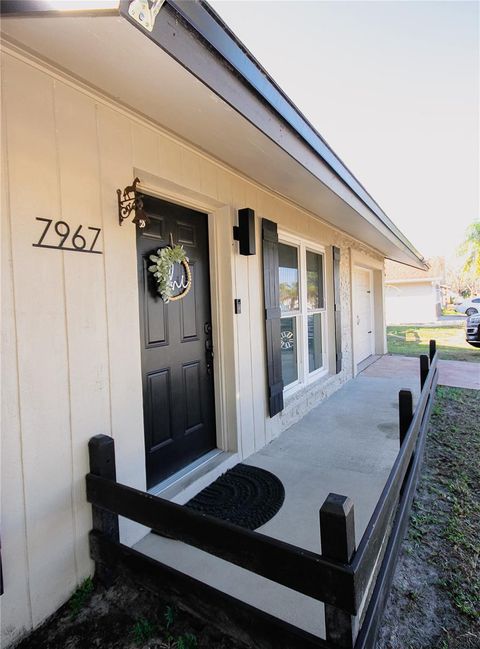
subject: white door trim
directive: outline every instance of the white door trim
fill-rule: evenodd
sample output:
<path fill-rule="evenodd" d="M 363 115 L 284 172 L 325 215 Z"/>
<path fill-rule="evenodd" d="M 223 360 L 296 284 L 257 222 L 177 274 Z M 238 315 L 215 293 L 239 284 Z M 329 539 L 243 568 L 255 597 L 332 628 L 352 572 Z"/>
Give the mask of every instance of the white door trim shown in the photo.
<path fill-rule="evenodd" d="M 232 309 L 228 307 L 233 304 L 233 255 L 228 255 L 224 252 L 231 249 L 231 234 L 233 226 L 233 215 L 230 207 L 210 197 L 191 190 L 138 168 L 134 168 L 133 173 L 140 178 L 139 190 L 149 195 L 208 214 L 208 230 L 212 331 L 212 338 L 214 350 L 214 387 L 217 440 L 217 449 L 228 452 L 235 452 L 240 448 L 239 429 L 237 422 L 237 380 L 236 375 L 237 361 L 235 353 L 236 328 Z"/>

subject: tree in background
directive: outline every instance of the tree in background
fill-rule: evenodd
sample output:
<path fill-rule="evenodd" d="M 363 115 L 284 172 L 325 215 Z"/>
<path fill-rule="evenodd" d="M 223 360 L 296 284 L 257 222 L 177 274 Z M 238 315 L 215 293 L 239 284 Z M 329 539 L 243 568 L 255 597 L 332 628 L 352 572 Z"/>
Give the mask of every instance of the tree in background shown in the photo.
<path fill-rule="evenodd" d="M 450 301 L 455 301 L 455 296 L 461 296 L 463 299 L 471 296 L 480 295 L 480 275 L 475 276 L 472 270 L 465 271 L 462 264 L 454 263 L 451 262 L 447 264 L 446 271 L 446 285 L 449 289 Z"/>
<path fill-rule="evenodd" d="M 448 263 L 446 269 L 446 282 L 453 301 L 455 294 L 464 298 L 480 295 L 480 221 L 475 221 L 467 228 L 464 241 L 458 248 L 456 260 L 451 259 Z"/>
<path fill-rule="evenodd" d="M 472 273 L 474 278 L 480 278 L 480 221 L 474 221 L 467 229 L 465 239 L 459 249 L 459 254 L 466 255 L 466 257 L 463 268 L 464 272 L 468 273 Z"/>

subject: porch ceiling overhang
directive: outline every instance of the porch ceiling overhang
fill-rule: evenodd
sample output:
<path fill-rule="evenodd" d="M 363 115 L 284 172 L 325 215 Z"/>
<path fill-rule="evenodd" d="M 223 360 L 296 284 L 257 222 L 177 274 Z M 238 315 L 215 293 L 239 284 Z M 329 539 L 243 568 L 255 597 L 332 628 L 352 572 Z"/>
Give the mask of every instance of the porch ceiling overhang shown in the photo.
<path fill-rule="evenodd" d="M 4 40 L 28 50 L 174 133 L 245 175 L 292 201 L 328 223 L 372 247 L 388 258 L 422 269 L 427 268 L 419 254 L 388 218 L 323 140 L 214 13 L 202 3 L 166 1 L 161 8 L 151 33 L 139 26 L 128 14 L 129 0 L 122 0 L 116 8 L 111 1 L 88 2 L 88 10 L 75 12 L 53 11 L 60 3 L 42 1 L 2 3 L 2 36 Z"/>

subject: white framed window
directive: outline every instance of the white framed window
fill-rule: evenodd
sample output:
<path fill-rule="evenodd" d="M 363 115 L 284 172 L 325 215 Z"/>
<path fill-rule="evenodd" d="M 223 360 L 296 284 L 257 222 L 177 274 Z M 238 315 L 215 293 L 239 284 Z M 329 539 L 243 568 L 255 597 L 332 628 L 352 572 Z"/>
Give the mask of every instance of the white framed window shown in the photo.
<path fill-rule="evenodd" d="M 279 233 L 279 281 L 281 320 L 281 356 L 284 387 L 285 391 L 297 389 L 327 373 L 328 364 L 327 353 L 327 326 L 325 288 L 325 252 L 322 247 Z"/>

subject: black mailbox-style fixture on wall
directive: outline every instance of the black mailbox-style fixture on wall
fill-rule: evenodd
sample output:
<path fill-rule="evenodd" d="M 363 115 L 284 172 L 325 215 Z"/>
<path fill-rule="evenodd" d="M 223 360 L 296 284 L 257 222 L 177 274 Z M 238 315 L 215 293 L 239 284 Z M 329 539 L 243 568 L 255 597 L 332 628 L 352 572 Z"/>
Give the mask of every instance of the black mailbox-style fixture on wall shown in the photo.
<path fill-rule="evenodd" d="M 119 224 L 122 225 L 123 221 L 127 219 L 133 210 L 136 212 L 132 222 L 142 229 L 146 227 L 149 224 L 150 220 L 143 208 L 143 204 L 142 195 L 137 192 L 137 185 L 140 181 L 138 177 L 136 177 L 131 185 L 126 187 L 123 192 L 119 189 L 117 189 L 118 202 L 118 208 Z"/>
<path fill-rule="evenodd" d="M 247 208 L 243 208 L 238 211 L 238 226 L 234 226 L 233 231 L 233 239 L 239 241 L 239 250 L 242 255 L 256 255 L 255 224 L 255 213 L 253 209 Z"/>

